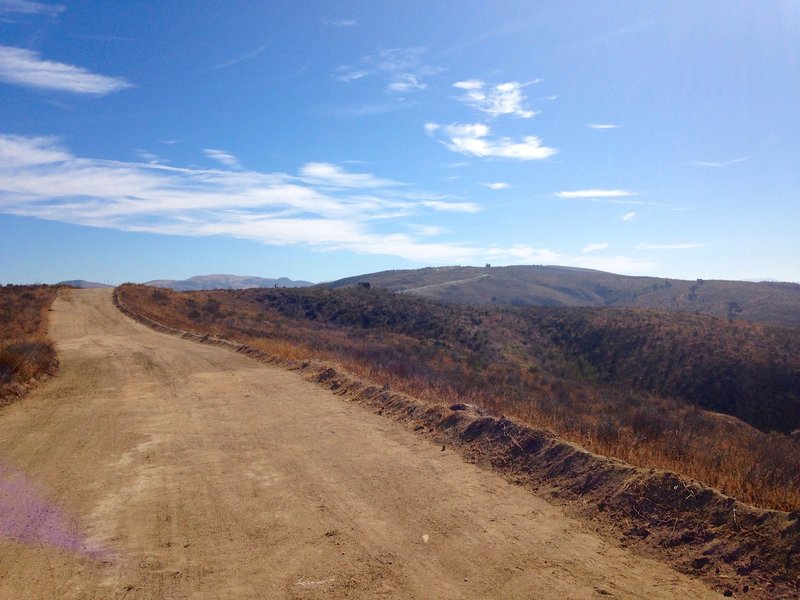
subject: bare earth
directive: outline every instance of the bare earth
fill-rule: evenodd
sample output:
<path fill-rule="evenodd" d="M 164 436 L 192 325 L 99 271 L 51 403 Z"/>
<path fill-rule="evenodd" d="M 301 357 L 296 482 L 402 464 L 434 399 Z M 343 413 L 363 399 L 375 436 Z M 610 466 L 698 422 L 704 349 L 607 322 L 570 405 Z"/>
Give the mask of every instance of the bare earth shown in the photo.
<path fill-rule="evenodd" d="M 110 289 L 71 291 L 56 301 L 50 327 L 61 357 L 60 374 L 24 400 L 0 412 L 0 598 L 420 598 L 536 598 L 719 598 L 718 594 L 667 567 L 608 544 L 554 506 L 385 419 L 278 368 L 266 366 L 229 351 L 154 332 L 124 317 L 112 305 Z"/>

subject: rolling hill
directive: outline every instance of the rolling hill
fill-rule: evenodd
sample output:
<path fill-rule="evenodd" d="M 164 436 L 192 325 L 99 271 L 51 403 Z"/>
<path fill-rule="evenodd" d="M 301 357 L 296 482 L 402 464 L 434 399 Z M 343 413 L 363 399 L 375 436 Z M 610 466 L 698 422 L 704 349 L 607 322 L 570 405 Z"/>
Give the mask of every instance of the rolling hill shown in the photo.
<path fill-rule="evenodd" d="M 168 288 L 178 291 L 192 291 L 224 289 L 270 288 L 274 287 L 291 288 L 310 286 L 314 284 L 306 281 L 295 281 L 284 277 L 276 278 L 265 278 L 253 276 L 243 276 L 222 274 L 195 276 L 185 280 L 153 280 L 145 284 L 154 287 Z"/>
<path fill-rule="evenodd" d="M 479 305 L 567 307 L 636 307 L 695 313 L 793 327 L 800 327 L 800 283 L 754 282 L 697 279 L 693 281 L 650 277 L 633 277 L 586 269 L 552 266 L 467 267 L 447 267 L 386 271 L 347 278 L 321 285 L 334 289 L 368 283 L 372 286 L 451 303 Z"/>

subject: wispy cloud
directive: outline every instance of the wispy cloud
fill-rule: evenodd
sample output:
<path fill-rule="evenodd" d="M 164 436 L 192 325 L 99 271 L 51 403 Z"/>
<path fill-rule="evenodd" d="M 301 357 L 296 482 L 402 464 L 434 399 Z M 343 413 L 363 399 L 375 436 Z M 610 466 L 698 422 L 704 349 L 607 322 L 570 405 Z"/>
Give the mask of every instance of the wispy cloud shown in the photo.
<path fill-rule="evenodd" d="M 37 52 L 15 47 L 0 46 L 0 81 L 21 86 L 70 92 L 78 94 L 103 95 L 133 87 L 128 81 L 120 77 L 111 77 L 92 73 L 80 67 L 52 61 L 42 60 Z"/>
<path fill-rule="evenodd" d="M 601 199 L 626 197 L 635 195 L 635 192 L 619 189 L 586 189 L 582 190 L 562 191 L 556 193 L 556 197 L 567 199 Z"/>
<path fill-rule="evenodd" d="M 720 168 L 725 167 L 744 162 L 750 159 L 750 157 L 741 157 L 726 161 L 696 161 L 690 164 L 694 166 L 710 168 Z"/>
<path fill-rule="evenodd" d="M 0 166 L 6 169 L 12 169 L 20 167 L 28 168 L 37 166 L 62 162 L 70 159 L 71 155 L 67 151 L 60 147 L 57 138 L 47 136 L 31 137 L 11 135 L 2 135 L 0 146 Z"/>
<path fill-rule="evenodd" d="M 438 212 L 456 212 L 473 213 L 480 212 L 481 209 L 479 205 L 473 202 L 469 202 L 446 200 L 426 199 L 419 200 L 420 205 Z"/>
<path fill-rule="evenodd" d="M 417 75 L 410 73 L 402 73 L 395 76 L 392 81 L 388 84 L 387 89 L 389 91 L 399 93 L 405 93 L 417 90 L 421 90 L 427 87 L 420 79 Z"/>
<path fill-rule="evenodd" d="M 660 244 L 640 243 L 635 246 L 635 250 L 684 250 L 698 248 L 708 246 L 708 243 L 684 243 Z"/>
<path fill-rule="evenodd" d="M 499 190 L 508 189 L 512 186 L 505 182 L 496 182 L 492 183 L 481 183 L 479 184 L 493 190 Z"/>
<path fill-rule="evenodd" d="M 242 168 L 237 158 L 232 154 L 225 150 L 213 149 L 204 149 L 204 153 L 206 156 L 215 160 L 224 166 L 238 170 Z"/>
<path fill-rule="evenodd" d="M 448 232 L 447 229 L 440 226 L 419 224 L 409 224 L 408 227 L 412 230 L 418 235 L 423 236 L 438 236 Z"/>
<path fill-rule="evenodd" d="M 263 44 L 249 51 L 231 58 L 211 67 L 212 70 L 221 70 L 256 57 L 269 48 L 270 44 Z"/>
<path fill-rule="evenodd" d="M 351 173 L 336 165 L 328 163 L 315 163 L 306 163 L 300 170 L 300 174 L 304 181 L 311 184 L 340 188 L 386 188 L 401 185 L 397 182 L 379 178 L 371 174 L 357 173 Z"/>
<path fill-rule="evenodd" d="M 543 146 L 540 139 L 535 136 L 526 136 L 520 141 L 514 141 L 506 137 L 495 138 L 490 136 L 491 132 L 488 126 L 479 123 L 473 124 L 463 124 L 441 125 L 434 123 L 426 123 L 425 131 L 449 149 L 462 154 L 484 158 L 508 158 L 522 160 L 540 160 L 548 158 L 557 153 L 558 149 Z"/>
<path fill-rule="evenodd" d="M 455 198 L 426 193 L 405 184 L 366 173 L 353 173 L 330 163 L 306 163 L 296 175 L 239 170 L 183 168 L 148 162 L 124 162 L 78 157 L 63 148 L 56 138 L 0 135 L 0 212 L 120 230 L 195 236 L 217 235 L 254 240 L 265 244 L 302 245 L 318 250 L 344 250 L 367 254 L 393 255 L 420 262 L 440 264 L 540 260 L 552 253 L 527 246 L 484 246 L 467 242 L 440 242 L 435 239 L 442 231 L 433 226 L 425 227 L 425 218 L 443 212 L 477 212 L 481 206 Z M 413 217 L 420 230 L 408 229 L 408 217 Z"/>
<path fill-rule="evenodd" d="M 440 72 L 439 68 L 426 64 L 423 59 L 426 52 L 425 48 L 413 47 L 382 50 L 377 54 L 363 57 L 358 65 L 341 65 L 334 70 L 334 77 L 338 80 L 344 82 L 351 82 L 372 76 L 376 76 L 387 79 L 385 91 L 394 94 L 403 94 L 425 89 L 427 85 L 424 78 Z"/>
<path fill-rule="evenodd" d="M 137 149 L 135 152 L 141 159 L 149 163 L 154 164 L 159 164 L 165 162 L 160 157 L 153 153 L 149 151 L 142 149 Z"/>
<path fill-rule="evenodd" d="M 13 13 L 22 14 L 44 14 L 50 16 L 54 16 L 66 10 L 65 6 L 57 4 L 48 4 L 27 0 L 0 0 L 0 14 L 9 14 Z"/>
<path fill-rule="evenodd" d="M 348 19 L 331 19 L 323 20 L 323 24 L 328 26 L 344 28 L 353 27 L 358 24 L 356 20 L 347 18 Z"/>
<path fill-rule="evenodd" d="M 593 243 L 595 244 L 590 244 L 586 246 L 582 249 L 582 253 L 588 253 L 608 249 L 611 245 L 608 243 Z"/>
<path fill-rule="evenodd" d="M 635 212 L 629 212 L 622 215 L 620 216 L 621 220 L 626 221 L 630 221 L 634 219 L 637 215 L 637 213 Z"/>
<path fill-rule="evenodd" d="M 334 77 L 338 80 L 344 82 L 349 82 L 364 78 L 370 75 L 370 71 L 362 69 L 357 69 L 347 66 L 339 66 L 334 72 Z"/>
<path fill-rule="evenodd" d="M 510 115 L 525 118 L 535 117 L 536 112 L 525 107 L 525 96 L 521 89 L 531 84 L 513 81 L 499 84 L 488 84 L 480 80 L 467 80 L 454 83 L 453 86 L 466 92 L 459 98 L 464 102 L 480 111 L 495 117 L 502 115 Z"/>
<path fill-rule="evenodd" d="M 616 129 L 620 127 L 619 125 L 613 124 L 587 124 L 587 127 L 598 130 L 605 130 Z"/>
<path fill-rule="evenodd" d="M 315 162 L 302 165 L 297 176 L 289 174 L 174 167 L 162 164 L 111 161 L 74 156 L 53 137 L 26 137 L 0 134 L 0 212 L 4 213 L 128 231 L 190 236 L 220 236 L 247 239 L 270 245 L 302 245 L 320 251 L 349 251 L 363 254 L 390 255 L 429 264 L 563 264 L 635 274 L 652 271 L 652 262 L 621 257 L 565 256 L 548 249 L 525 244 L 477 244 L 466 241 L 439 241 L 438 236 L 454 233 L 434 224 L 425 223 L 426 216 L 447 212 L 478 212 L 480 205 L 443 195 L 429 194 L 404 184 L 367 173 L 352 173 L 337 164 Z"/>

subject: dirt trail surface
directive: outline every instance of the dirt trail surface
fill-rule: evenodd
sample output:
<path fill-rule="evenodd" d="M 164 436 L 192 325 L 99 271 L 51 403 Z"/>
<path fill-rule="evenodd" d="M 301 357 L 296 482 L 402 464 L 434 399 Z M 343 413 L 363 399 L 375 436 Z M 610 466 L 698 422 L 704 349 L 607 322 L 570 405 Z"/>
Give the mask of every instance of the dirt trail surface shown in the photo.
<path fill-rule="evenodd" d="M 403 289 L 400 293 L 409 293 L 434 288 L 460 284 L 473 281 L 490 276 L 486 274 L 482 274 L 475 277 L 433 284 L 423 286 L 414 288 Z"/>
<path fill-rule="evenodd" d="M 560 509 L 412 433 L 399 424 L 346 401 L 288 371 L 261 364 L 232 352 L 157 333 L 126 318 L 113 307 L 109 290 L 66 291 L 54 305 L 50 329 L 61 356 L 60 374 L 25 400 L 0 411 L 0 598 L 421 598 L 720 598 L 701 583 L 609 544 Z"/>

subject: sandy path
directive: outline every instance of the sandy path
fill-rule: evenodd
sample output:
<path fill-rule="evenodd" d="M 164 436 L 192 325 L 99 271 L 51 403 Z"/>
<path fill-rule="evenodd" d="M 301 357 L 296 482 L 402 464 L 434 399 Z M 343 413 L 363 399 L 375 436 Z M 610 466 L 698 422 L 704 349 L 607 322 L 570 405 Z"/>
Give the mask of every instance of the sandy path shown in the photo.
<path fill-rule="evenodd" d="M 668 568 L 608 545 L 555 507 L 411 433 L 399 425 L 302 380 L 296 374 L 257 363 L 231 352 L 156 333 L 122 316 L 113 306 L 109 290 L 74 291 L 56 301 L 50 328 L 61 355 L 61 374 L 26 399 L 0 412 L 0 598 L 505 598 L 715 598 L 720 596 Z"/>

